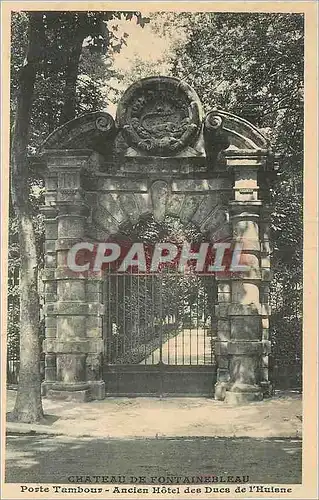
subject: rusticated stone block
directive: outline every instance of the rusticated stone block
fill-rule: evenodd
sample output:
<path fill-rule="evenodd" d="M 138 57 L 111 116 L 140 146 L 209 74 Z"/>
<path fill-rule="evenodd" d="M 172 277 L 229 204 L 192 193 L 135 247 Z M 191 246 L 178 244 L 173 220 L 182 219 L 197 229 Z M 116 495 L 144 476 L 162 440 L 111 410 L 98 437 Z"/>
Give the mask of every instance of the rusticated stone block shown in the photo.
<path fill-rule="evenodd" d="M 57 190 L 58 185 L 58 181 L 57 174 L 53 175 L 46 175 L 45 180 L 45 184 L 47 192 L 48 191 L 53 191 Z"/>
<path fill-rule="evenodd" d="M 102 301 L 103 295 L 101 291 L 92 292 L 94 291 L 92 291 L 88 292 L 88 290 L 86 294 L 87 299 L 90 303 L 94 302 L 95 303 L 102 303 Z"/>
<path fill-rule="evenodd" d="M 55 281 L 46 281 L 44 285 L 45 301 L 48 302 L 55 302 L 57 299 L 57 285 Z"/>
<path fill-rule="evenodd" d="M 48 339 L 55 338 L 57 334 L 57 330 L 56 327 L 52 328 L 50 328 L 46 326 L 45 331 L 45 337 Z M 43 349 L 44 350 L 45 350 L 44 346 Z"/>
<path fill-rule="evenodd" d="M 56 249 L 56 240 L 46 240 L 44 244 L 44 249 L 45 253 L 54 253 Z"/>
<path fill-rule="evenodd" d="M 85 273 L 82 274 L 78 272 L 71 271 L 68 267 L 64 266 L 62 267 L 58 267 L 55 271 L 54 275 L 54 279 L 59 280 L 74 280 L 78 281 L 79 280 L 86 280 L 86 276 Z M 94 279 L 94 276 L 90 276 L 90 279 Z"/>
<path fill-rule="evenodd" d="M 271 353 L 271 341 L 270 341 L 266 339 L 262 341 L 263 349 L 263 354 L 267 355 Z"/>
<path fill-rule="evenodd" d="M 231 339 L 234 340 L 254 340 L 252 341 L 260 340 L 261 334 L 261 321 L 260 316 L 243 316 L 245 317 L 237 316 L 233 316 L 231 320 Z"/>
<path fill-rule="evenodd" d="M 59 353 L 57 356 L 57 381 L 66 384 L 82 383 L 85 379 L 86 371 L 86 354 L 77 354 L 71 353 L 63 354 Z"/>
<path fill-rule="evenodd" d="M 75 316 L 62 315 L 57 317 L 57 336 L 59 340 L 64 341 L 74 340 L 82 338 L 85 338 L 86 334 L 86 316 L 79 316 L 81 315 Z"/>
<path fill-rule="evenodd" d="M 86 334 L 88 338 L 101 338 L 102 336 L 102 327 L 103 321 L 101 316 L 88 316 L 86 319 Z"/>
<path fill-rule="evenodd" d="M 66 301 L 62 302 L 57 302 L 53 304 L 47 304 L 45 307 L 45 313 L 48 315 L 58 315 L 77 316 L 98 315 L 102 315 L 104 312 L 104 306 L 99 303 L 91 303 L 76 301 Z"/>
<path fill-rule="evenodd" d="M 233 303 L 247 306 L 253 304 L 259 305 L 259 287 L 257 283 L 245 282 L 238 280 L 237 281 L 233 281 L 232 286 L 232 301 Z"/>
<path fill-rule="evenodd" d="M 269 329 L 265 328 L 263 328 L 262 331 L 262 340 L 268 340 L 269 338 Z"/>
<path fill-rule="evenodd" d="M 233 341 L 219 341 L 219 340 L 215 342 L 215 350 L 216 356 L 241 355 L 261 355 L 269 352 L 270 348 L 270 345 L 269 341 Z"/>
<path fill-rule="evenodd" d="M 94 381 L 98 381 L 101 380 L 102 376 L 102 355 L 97 353 L 98 354 L 89 354 L 86 359 L 86 380 Z"/>
<path fill-rule="evenodd" d="M 180 214 L 182 205 L 186 196 L 178 194 L 173 194 L 169 193 L 166 205 L 166 215 L 177 216 L 177 218 Z"/>
<path fill-rule="evenodd" d="M 54 382 L 56 381 L 57 373 L 56 358 L 56 354 L 54 353 L 47 353 L 45 357 L 45 380 L 48 382 Z"/>
<path fill-rule="evenodd" d="M 268 259 L 271 252 L 271 248 L 270 243 L 268 240 L 264 239 L 265 240 L 261 241 L 261 249 L 262 257 L 264 257 Z M 269 267 L 267 264 L 266 266 L 262 266 L 265 267 Z"/>
<path fill-rule="evenodd" d="M 269 329 L 269 318 L 267 315 L 266 317 L 262 317 L 261 321 L 262 323 L 262 328 L 265 329 Z"/>
<path fill-rule="evenodd" d="M 228 370 L 229 362 L 229 357 L 227 356 L 216 356 L 216 360 L 218 365 L 218 370 L 221 369 Z"/>
<path fill-rule="evenodd" d="M 226 303 L 230 303 L 231 301 L 231 295 L 230 293 L 226 293 L 222 292 L 221 294 L 219 291 L 218 296 L 218 303 L 222 303 L 220 302 Z"/>
<path fill-rule="evenodd" d="M 57 320 L 55 316 L 46 316 L 45 319 L 45 327 L 48 328 L 56 328 L 57 324 Z"/>
<path fill-rule="evenodd" d="M 261 315 L 267 317 L 271 315 L 271 306 L 268 304 L 261 304 Z"/>
<path fill-rule="evenodd" d="M 76 339 L 68 341 L 64 341 L 59 339 L 44 339 L 44 351 L 46 352 L 80 354 L 78 353 L 86 354 L 90 353 L 95 354 L 104 352 L 104 343 L 103 339 Z"/>
<path fill-rule="evenodd" d="M 164 219 L 166 207 L 167 197 L 168 199 L 169 190 L 168 183 L 161 180 L 159 180 L 152 183 L 150 190 L 152 200 L 153 210 L 154 217 L 156 221 L 161 221 Z"/>
<path fill-rule="evenodd" d="M 183 204 L 181 208 L 180 214 L 181 222 L 185 223 L 191 220 L 192 216 L 194 215 L 202 200 L 202 198 L 197 195 L 186 195 L 184 199 Z"/>
<path fill-rule="evenodd" d="M 79 215 L 63 215 L 59 216 L 58 233 L 57 237 L 61 238 L 61 239 L 69 237 L 70 238 L 76 238 L 82 235 L 83 231 L 84 223 L 84 217 L 80 217 Z"/>
<path fill-rule="evenodd" d="M 226 189 L 232 190 L 231 180 L 228 178 L 211 178 L 209 179 L 186 179 L 188 180 L 180 179 L 174 180 L 172 183 L 172 192 L 197 192 L 218 191 Z"/>
<path fill-rule="evenodd" d="M 61 238 L 57 239 L 55 245 L 56 251 L 60 251 L 67 250 L 71 249 L 73 246 L 83 240 L 82 239 L 77 237 L 75 238 Z"/>
<path fill-rule="evenodd" d="M 55 269 L 45 268 L 41 271 L 41 277 L 42 281 L 46 282 L 47 281 L 55 281 L 55 274 L 56 270 Z"/>
<path fill-rule="evenodd" d="M 61 390 L 52 389 L 48 389 L 47 393 L 47 397 L 48 397 L 53 400 L 59 400 L 77 402 L 86 402 L 91 401 L 92 398 L 89 389 L 81 390 L 74 390 L 74 391 L 59 389 Z"/>
<path fill-rule="evenodd" d="M 272 271 L 268 268 L 264 268 L 262 269 L 261 270 L 261 276 L 263 281 L 265 281 L 270 282 L 272 279 Z"/>
<path fill-rule="evenodd" d="M 228 341 L 219 341 L 219 340 L 215 342 L 215 352 L 216 356 L 226 356 L 229 354 L 228 351 Z"/>
<path fill-rule="evenodd" d="M 85 283 L 82 281 L 74 281 L 59 281 L 57 284 L 57 291 L 59 302 L 61 301 L 65 302 L 74 301 L 84 302 L 86 300 L 85 287 Z"/>
<path fill-rule="evenodd" d="M 92 381 L 88 380 L 87 382 L 89 387 L 89 391 L 91 398 L 92 399 L 99 400 L 103 400 L 105 397 L 106 387 L 105 382 L 101 380 L 97 381 Z"/>
<path fill-rule="evenodd" d="M 56 266 L 56 254 L 47 253 L 44 257 L 44 263 L 46 268 L 55 268 Z"/>
<path fill-rule="evenodd" d="M 262 310 L 260 304 L 250 303 L 252 304 L 237 304 L 233 303 L 229 305 L 228 312 L 229 316 L 254 316 L 257 314 L 261 314 Z"/>
<path fill-rule="evenodd" d="M 264 347 L 262 342 L 260 341 L 230 341 L 227 346 L 227 350 L 229 355 L 233 355 L 237 356 L 242 355 L 260 355 L 263 353 Z"/>
<path fill-rule="evenodd" d="M 223 318 L 228 318 L 228 308 L 229 304 L 225 303 L 219 303 L 221 304 L 215 305 L 214 310 L 215 308 L 215 315 L 218 319 Z"/>
<path fill-rule="evenodd" d="M 230 323 L 228 319 L 218 319 L 217 322 L 217 335 L 220 341 L 221 340 L 229 340 L 230 338 Z"/>
<path fill-rule="evenodd" d="M 231 386 L 231 391 L 235 390 L 239 392 L 255 392 L 257 389 L 256 384 L 260 383 L 259 382 L 260 366 L 260 356 L 245 356 L 243 352 L 240 356 L 237 354 L 230 357 L 229 370 Z"/>
<path fill-rule="evenodd" d="M 114 192 L 112 191 L 119 192 L 117 191 L 124 192 L 147 192 L 148 186 L 147 181 L 143 180 L 137 180 L 124 178 L 120 179 L 115 176 L 107 178 L 101 178 L 98 187 L 98 191 L 109 191 Z"/>
<path fill-rule="evenodd" d="M 53 240 L 57 239 L 58 235 L 58 228 L 57 219 L 47 219 L 44 221 L 45 229 L 45 236 L 46 240 Z"/>

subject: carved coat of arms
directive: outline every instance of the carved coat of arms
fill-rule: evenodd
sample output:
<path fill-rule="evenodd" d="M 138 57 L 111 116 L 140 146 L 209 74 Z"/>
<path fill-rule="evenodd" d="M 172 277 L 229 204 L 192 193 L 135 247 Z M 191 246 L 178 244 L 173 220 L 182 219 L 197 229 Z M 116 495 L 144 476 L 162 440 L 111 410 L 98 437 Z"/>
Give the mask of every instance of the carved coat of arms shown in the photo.
<path fill-rule="evenodd" d="M 125 139 L 129 145 L 152 155 L 173 155 L 194 143 L 199 133 L 201 121 L 199 100 L 196 94 L 188 85 L 169 77 L 154 77 L 144 79 L 129 88 L 122 98 L 118 111 L 117 118 L 118 125 L 122 132 Z"/>

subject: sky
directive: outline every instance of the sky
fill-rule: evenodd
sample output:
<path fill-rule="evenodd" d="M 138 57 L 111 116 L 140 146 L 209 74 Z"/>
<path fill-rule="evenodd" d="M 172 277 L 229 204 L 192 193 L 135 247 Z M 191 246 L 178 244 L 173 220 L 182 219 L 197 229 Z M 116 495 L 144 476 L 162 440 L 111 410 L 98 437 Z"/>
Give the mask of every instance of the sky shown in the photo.
<path fill-rule="evenodd" d="M 128 21 L 123 19 L 114 21 L 109 24 L 114 24 L 118 25 L 118 33 L 124 32 L 128 34 L 127 42 L 127 46 L 123 46 L 120 53 L 114 53 L 114 58 L 113 67 L 117 72 L 129 74 L 133 70 L 136 59 L 144 63 L 150 63 L 150 71 L 153 65 L 156 69 L 157 74 L 168 75 L 170 71 L 170 66 L 167 61 L 163 61 L 164 56 L 171 54 L 173 45 L 179 40 L 185 38 L 185 32 L 181 29 L 168 29 L 162 34 L 153 33 L 151 22 L 147 24 L 142 28 L 136 24 L 135 20 Z M 127 82 L 123 84 L 117 80 L 111 79 L 109 83 L 123 92 L 127 86 Z M 110 104 L 106 110 L 114 116 L 116 109 L 116 104 Z M 161 21 L 157 18 L 157 24 L 160 25 Z"/>

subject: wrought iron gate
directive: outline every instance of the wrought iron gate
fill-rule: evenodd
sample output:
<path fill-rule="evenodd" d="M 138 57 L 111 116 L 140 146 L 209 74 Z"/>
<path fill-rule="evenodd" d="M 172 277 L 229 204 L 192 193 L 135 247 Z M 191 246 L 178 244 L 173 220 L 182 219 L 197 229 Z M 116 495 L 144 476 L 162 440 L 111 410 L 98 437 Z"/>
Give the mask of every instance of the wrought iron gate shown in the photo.
<path fill-rule="evenodd" d="M 105 309 L 104 326 L 105 352 L 104 375 L 108 394 L 117 395 L 211 395 L 215 377 L 215 368 L 213 342 L 214 281 L 212 277 L 192 274 L 185 274 L 164 270 L 156 274 L 118 274 L 106 272 L 104 284 L 104 299 Z"/>

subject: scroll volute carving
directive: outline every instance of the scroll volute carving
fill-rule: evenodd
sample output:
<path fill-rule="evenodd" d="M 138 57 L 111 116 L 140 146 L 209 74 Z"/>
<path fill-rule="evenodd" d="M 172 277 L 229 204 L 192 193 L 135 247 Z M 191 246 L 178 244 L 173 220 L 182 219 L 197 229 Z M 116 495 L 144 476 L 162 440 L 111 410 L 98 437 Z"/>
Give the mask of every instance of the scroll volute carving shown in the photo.
<path fill-rule="evenodd" d="M 42 144 L 40 151 L 56 149 L 60 150 L 65 149 L 90 149 L 104 155 L 111 151 L 116 133 L 115 122 L 110 114 L 103 112 L 92 112 L 79 117 L 66 123 L 54 131 Z"/>
<path fill-rule="evenodd" d="M 223 127 L 223 118 L 219 115 L 217 110 L 213 110 L 213 111 L 207 114 L 204 123 L 204 137 L 205 151 L 208 163 L 213 169 L 216 165 L 217 159 L 220 152 L 227 149 L 230 145 L 230 141 L 228 136 Z"/>

